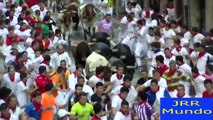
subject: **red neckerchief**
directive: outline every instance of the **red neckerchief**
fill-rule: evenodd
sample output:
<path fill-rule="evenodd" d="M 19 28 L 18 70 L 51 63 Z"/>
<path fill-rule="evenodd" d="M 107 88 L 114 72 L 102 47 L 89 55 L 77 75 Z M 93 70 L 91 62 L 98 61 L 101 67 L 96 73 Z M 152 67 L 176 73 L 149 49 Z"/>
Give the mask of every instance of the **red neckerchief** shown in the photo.
<path fill-rule="evenodd" d="M 120 95 L 122 94 L 118 94 L 119 98 L 123 100 L 125 99 Z"/>
<path fill-rule="evenodd" d="M 199 32 L 195 32 L 194 35 L 194 36 L 198 34 L 199 34 Z"/>
<path fill-rule="evenodd" d="M 34 107 L 37 112 L 41 112 L 41 104 L 34 101 L 32 102 L 34 106 Z"/>
<path fill-rule="evenodd" d="M 182 47 L 180 46 L 176 48 L 176 51 L 179 52 L 181 51 Z"/>
<path fill-rule="evenodd" d="M 63 53 L 65 52 L 59 53 L 57 51 L 58 55 L 64 54 Z"/>
<path fill-rule="evenodd" d="M 121 109 L 119 110 L 123 115 L 128 116 L 129 115 L 129 111 L 127 112 L 125 112 Z"/>
<path fill-rule="evenodd" d="M 8 113 L 8 116 L 3 116 L 2 113 L 0 118 L 3 118 L 3 120 L 10 120 L 11 115 L 12 114 Z"/>
<path fill-rule="evenodd" d="M 77 100 L 79 100 L 79 96 L 75 90 L 74 94 Z"/>
<path fill-rule="evenodd" d="M 22 33 L 23 32 L 26 30 L 20 27 L 19 29 Z"/>
<path fill-rule="evenodd" d="M 206 53 L 204 50 L 202 53 L 201 51 L 198 55 L 198 59 L 199 58 L 203 57 Z"/>
<path fill-rule="evenodd" d="M 116 73 L 116 77 L 119 81 L 120 80 L 123 78 L 123 75 L 118 75 L 120 74 Z"/>
<path fill-rule="evenodd" d="M 198 73 L 195 75 L 193 75 L 193 77 L 194 79 L 198 77 L 199 76 L 201 75 Z"/>
<path fill-rule="evenodd" d="M 162 65 L 156 67 L 159 69 L 163 68 L 165 65 L 166 64 L 162 64 Z"/>
<path fill-rule="evenodd" d="M 9 108 L 14 114 L 16 110 L 16 106 L 9 106 Z"/>
<path fill-rule="evenodd" d="M 121 20 L 126 16 L 122 16 L 121 18 L 120 16 L 120 20 Z"/>
<path fill-rule="evenodd" d="M 92 116 L 94 117 L 90 120 L 101 120 L 101 118 L 97 116 Z"/>
<path fill-rule="evenodd" d="M 23 60 L 23 64 L 26 64 L 28 60 Z"/>
<path fill-rule="evenodd" d="M 182 62 L 178 65 L 181 66 L 186 63 Z"/>
<path fill-rule="evenodd" d="M 45 22 L 43 22 L 41 23 L 47 25 L 49 23 Z"/>
<path fill-rule="evenodd" d="M 145 18 L 149 18 L 150 16 L 150 11 L 148 10 L 144 12 L 146 13 Z"/>
<path fill-rule="evenodd" d="M 32 50 L 34 51 L 36 50 L 32 47 L 34 46 L 31 46 Z"/>
<path fill-rule="evenodd" d="M 129 88 L 131 88 L 131 84 L 130 86 L 126 86 L 124 82 L 123 84 L 120 84 L 123 86 Z"/>
<path fill-rule="evenodd" d="M 73 74 L 74 74 L 74 78 L 78 77 L 77 76 L 77 71 L 74 71 Z"/>
<path fill-rule="evenodd" d="M 131 22 L 135 19 L 132 18 L 127 21 Z"/>
<path fill-rule="evenodd" d="M 160 88 L 158 85 L 158 89 L 155 91 L 154 91 L 150 89 L 150 92 L 154 94 L 156 94 L 156 92 L 158 92 Z"/>
<path fill-rule="evenodd" d="M 141 100 L 140 102 L 139 100 L 139 105 L 141 105 L 147 102 L 146 100 Z"/>
<path fill-rule="evenodd" d="M 185 97 L 185 93 L 182 95 L 177 94 L 177 98 L 183 98 L 184 95 Z"/>
<path fill-rule="evenodd" d="M 26 86 L 27 85 L 27 81 L 23 81 L 22 79 L 23 84 Z"/>
<path fill-rule="evenodd" d="M 10 79 L 13 83 L 15 80 L 15 75 L 13 76 L 9 76 Z"/>
<path fill-rule="evenodd" d="M 103 76 L 101 76 L 97 74 L 95 76 L 100 79 L 103 80 L 104 79 Z"/>
<path fill-rule="evenodd" d="M 145 25 L 139 25 L 139 30 L 141 30 L 141 28 Z"/>
<path fill-rule="evenodd" d="M 54 36 L 59 38 L 61 36 L 56 34 L 56 35 Z"/>
<path fill-rule="evenodd" d="M 11 52 L 12 57 L 13 56 L 16 56 L 17 54 L 18 53 Z"/>
<path fill-rule="evenodd" d="M 170 77 L 175 74 L 176 70 L 172 71 L 170 69 L 169 72 L 167 74 L 168 77 Z"/>
<path fill-rule="evenodd" d="M 46 61 L 42 61 L 41 64 L 44 64 L 49 66 L 49 63 Z"/>
<path fill-rule="evenodd" d="M 64 73 L 66 73 L 67 69 L 68 68 L 64 68 Z"/>
<path fill-rule="evenodd" d="M 9 18 L 11 22 L 13 20 L 13 16 L 11 17 L 10 15 Z"/>

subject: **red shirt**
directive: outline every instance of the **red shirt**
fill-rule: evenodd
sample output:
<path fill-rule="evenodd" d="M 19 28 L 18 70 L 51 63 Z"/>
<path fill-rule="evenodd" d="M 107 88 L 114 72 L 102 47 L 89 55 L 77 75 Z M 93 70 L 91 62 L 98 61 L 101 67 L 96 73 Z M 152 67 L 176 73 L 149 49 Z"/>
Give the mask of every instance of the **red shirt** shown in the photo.
<path fill-rule="evenodd" d="M 47 83 L 51 83 L 52 81 L 47 77 L 41 74 L 40 74 L 36 77 L 35 82 L 36 80 L 36 85 L 38 86 L 38 90 L 40 93 L 44 93 L 45 91 L 45 87 Z"/>
<path fill-rule="evenodd" d="M 161 76 L 163 75 L 163 74 L 168 68 L 165 64 L 162 65 L 157 67 L 157 72 L 158 70 Z"/>
<path fill-rule="evenodd" d="M 213 98 L 213 93 L 212 93 L 209 95 L 207 91 L 204 91 L 203 94 L 203 98 Z"/>

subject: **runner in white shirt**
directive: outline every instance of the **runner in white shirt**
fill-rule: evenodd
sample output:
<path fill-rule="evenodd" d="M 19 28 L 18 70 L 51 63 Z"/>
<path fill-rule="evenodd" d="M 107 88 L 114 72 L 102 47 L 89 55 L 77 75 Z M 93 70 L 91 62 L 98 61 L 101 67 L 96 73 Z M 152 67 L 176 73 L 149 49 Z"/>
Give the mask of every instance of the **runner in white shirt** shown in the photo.
<path fill-rule="evenodd" d="M 202 43 L 203 39 L 204 41 L 205 36 L 200 33 L 199 32 L 197 27 L 193 27 L 192 30 L 193 39 L 193 43 L 198 43 L 196 42 L 201 43 Z"/>
<path fill-rule="evenodd" d="M 177 86 L 177 94 L 175 96 L 171 96 L 171 97 L 178 98 L 189 98 L 191 97 L 186 94 L 184 85 L 181 84 Z"/>
<path fill-rule="evenodd" d="M 135 8 L 134 10 L 133 6 L 131 2 L 128 2 L 127 5 L 126 9 L 125 9 L 128 14 L 133 13 L 135 13 Z"/>
<path fill-rule="evenodd" d="M 146 22 L 145 19 L 141 19 L 143 20 L 139 20 L 137 21 L 138 29 L 138 33 L 135 33 L 139 36 L 137 36 L 137 40 L 135 48 L 135 53 L 134 51 L 135 55 L 138 68 L 139 67 L 143 66 L 142 65 L 142 61 L 141 60 L 147 56 L 147 53 L 148 45 L 143 43 L 146 43 L 146 41 L 147 27 L 145 26 Z"/>
<path fill-rule="evenodd" d="M 191 68 L 188 64 L 184 63 L 183 56 L 176 56 L 176 63 L 178 66 L 178 70 L 179 70 L 185 74 L 186 76 L 191 77 Z M 190 83 L 188 82 L 182 81 L 181 79 L 180 83 L 184 85 L 185 89 L 186 96 L 187 95 L 189 95 Z"/>
<path fill-rule="evenodd" d="M 112 98 L 112 105 L 111 103 L 112 111 L 113 115 L 114 115 L 120 110 L 121 106 L 121 103 L 124 99 L 125 101 L 129 92 L 129 89 L 126 87 L 122 87 L 120 90 L 120 94 L 119 94 Z"/>
<path fill-rule="evenodd" d="M 182 33 L 177 33 L 177 38 L 180 39 L 180 43 L 181 47 L 185 47 L 188 51 L 189 45 L 189 40 L 185 38 L 184 38 Z"/>
<path fill-rule="evenodd" d="M 117 72 L 115 73 L 111 76 L 110 81 L 112 86 L 112 90 L 114 90 L 114 89 L 122 84 L 123 84 L 124 80 L 123 82 L 124 77 L 123 70 L 124 72 L 124 68 L 121 66 L 116 66 Z"/>
<path fill-rule="evenodd" d="M 119 14 L 122 14 L 122 16 L 120 20 L 120 24 L 119 28 L 120 30 L 118 40 L 118 42 L 122 42 L 122 40 L 126 37 L 128 24 L 129 22 L 126 15 L 126 11 L 122 11 L 124 12 Z"/>
<path fill-rule="evenodd" d="M 165 27 L 164 37 L 163 35 L 166 45 L 166 47 L 172 48 L 174 44 L 174 42 L 173 37 L 177 35 L 176 34 L 173 30 L 172 28 L 171 30 L 171 25 L 169 24 L 168 23 Z"/>
<path fill-rule="evenodd" d="M 196 93 L 196 96 L 194 97 L 198 97 L 201 98 L 203 94 L 203 93 L 206 89 L 205 90 L 204 82 L 206 79 L 204 76 L 200 75 L 197 67 L 193 67 L 192 70 L 191 70 L 195 85 L 194 83 L 194 85 Z"/>
<path fill-rule="evenodd" d="M 178 40 L 175 40 L 174 45 L 174 49 L 172 50 L 172 54 L 176 56 L 183 56 L 185 64 L 186 63 L 190 62 L 188 61 L 189 55 L 188 51 L 185 49 L 187 48 L 181 47 L 179 38 Z"/>
<path fill-rule="evenodd" d="M 169 62 L 173 60 L 175 61 L 175 56 L 172 54 L 170 49 L 169 48 L 165 48 L 164 51 L 165 56 L 164 60 L 164 64 L 168 66 L 169 66 Z"/>
<path fill-rule="evenodd" d="M 128 102 L 124 100 L 124 101 L 121 102 L 121 108 L 116 114 L 114 118 L 114 120 L 132 120 L 131 112 L 129 110 L 129 103 Z"/>
<path fill-rule="evenodd" d="M 159 71 L 155 70 L 153 70 L 153 79 L 159 80 L 158 81 L 158 85 L 163 88 L 167 88 L 167 81 L 163 78 L 161 77 Z M 141 90 L 145 90 L 145 88 L 150 87 L 152 79 L 151 79 L 147 81 L 141 86 L 140 87 Z"/>
<path fill-rule="evenodd" d="M 146 9 L 142 12 L 142 19 L 143 17 L 146 21 L 146 23 L 148 26 L 151 22 L 151 17 L 154 12 L 154 11 L 148 8 L 144 8 Z"/>
<path fill-rule="evenodd" d="M 119 93 L 122 88 L 123 87 L 127 87 L 129 90 L 126 100 L 131 104 L 133 104 L 135 101 L 137 94 L 137 92 L 133 85 L 131 85 L 132 79 L 133 78 L 129 75 L 125 75 L 124 78 L 124 83 L 117 87 L 112 91 L 110 92 L 114 95 L 120 94 Z M 114 98 L 114 96 L 111 97 Z"/>

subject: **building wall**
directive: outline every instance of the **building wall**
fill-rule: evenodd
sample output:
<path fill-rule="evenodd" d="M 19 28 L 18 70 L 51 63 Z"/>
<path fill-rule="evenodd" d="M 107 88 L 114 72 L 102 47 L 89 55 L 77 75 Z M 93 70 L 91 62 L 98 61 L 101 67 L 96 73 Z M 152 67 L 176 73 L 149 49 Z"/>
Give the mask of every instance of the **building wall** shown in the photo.
<path fill-rule="evenodd" d="M 205 10 L 206 14 L 205 18 L 206 16 L 205 23 L 205 30 L 208 31 L 212 28 L 213 28 L 213 0 L 206 0 L 206 9 Z"/>

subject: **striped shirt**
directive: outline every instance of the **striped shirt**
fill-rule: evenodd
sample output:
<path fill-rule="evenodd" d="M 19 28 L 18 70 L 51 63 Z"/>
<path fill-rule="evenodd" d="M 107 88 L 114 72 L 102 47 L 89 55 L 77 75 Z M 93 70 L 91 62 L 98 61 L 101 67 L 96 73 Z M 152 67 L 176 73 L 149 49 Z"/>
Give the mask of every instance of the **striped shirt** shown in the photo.
<path fill-rule="evenodd" d="M 141 119 L 139 120 L 151 120 L 151 117 L 154 112 L 154 111 L 150 105 L 146 102 L 142 104 L 139 104 L 133 105 L 133 110 L 136 115 Z"/>

